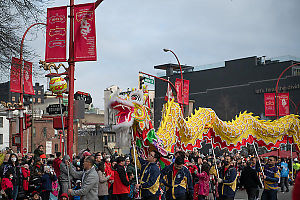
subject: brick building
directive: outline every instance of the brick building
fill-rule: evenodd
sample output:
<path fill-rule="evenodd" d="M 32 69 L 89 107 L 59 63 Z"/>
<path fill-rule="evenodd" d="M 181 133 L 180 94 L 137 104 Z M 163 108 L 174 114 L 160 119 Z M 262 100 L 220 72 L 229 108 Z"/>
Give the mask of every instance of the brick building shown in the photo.
<path fill-rule="evenodd" d="M 58 151 L 62 152 L 63 150 L 63 144 L 62 135 L 60 131 L 54 129 L 53 126 L 53 119 L 51 118 L 35 118 L 34 121 L 34 127 L 29 128 L 26 130 L 24 130 L 23 137 L 23 143 L 24 141 L 23 147 L 27 149 L 27 152 L 33 152 L 39 145 L 43 145 L 45 153 L 50 154 L 54 154 Z M 78 154 L 77 150 L 78 136 L 77 138 L 78 133 L 77 124 L 74 123 L 74 137 L 73 152 Z M 11 120 L 9 137 L 12 138 L 16 132 L 17 128 L 16 127 L 16 120 Z M 8 145 L 13 148 L 14 153 L 18 151 L 16 146 L 13 146 L 13 142 L 11 138 Z M 50 151 L 51 148 L 51 153 Z"/>

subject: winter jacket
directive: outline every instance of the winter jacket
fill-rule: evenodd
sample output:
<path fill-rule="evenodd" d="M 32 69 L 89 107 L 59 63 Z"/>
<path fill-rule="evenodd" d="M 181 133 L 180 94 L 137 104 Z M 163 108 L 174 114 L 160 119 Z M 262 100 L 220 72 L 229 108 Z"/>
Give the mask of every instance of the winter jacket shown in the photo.
<path fill-rule="evenodd" d="M 246 189 L 262 187 L 261 181 L 260 180 L 257 174 L 257 170 L 256 169 L 251 167 L 252 166 L 248 166 L 244 168 L 241 174 L 240 180 L 240 184 Z"/>
<path fill-rule="evenodd" d="M 34 154 L 34 159 L 36 162 L 37 158 L 41 158 L 39 157 L 44 154 L 44 152 L 39 150 L 40 149 L 35 149 Z"/>
<path fill-rule="evenodd" d="M 8 173 L 8 172 L 13 174 L 13 179 L 10 181 L 12 182 L 14 186 L 18 186 L 22 185 L 23 181 L 22 180 L 22 172 L 21 167 L 17 165 L 15 166 L 12 164 L 7 164 L 4 168 L 4 174 Z"/>
<path fill-rule="evenodd" d="M 42 183 L 41 189 L 44 191 L 52 191 L 52 182 L 53 182 L 57 180 L 57 177 L 54 175 L 47 173 L 45 173 L 42 177 L 41 179 Z"/>
<path fill-rule="evenodd" d="M 136 176 L 135 172 L 135 168 L 130 162 L 130 164 L 126 166 L 126 173 L 129 174 L 127 173 L 132 173 L 134 176 L 134 180 L 135 178 L 135 174 Z"/>
<path fill-rule="evenodd" d="M 174 163 L 172 163 L 172 164 L 166 167 L 162 170 L 161 171 L 161 175 L 160 179 L 163 184 L 168 187 L 167 188 L 166 195 L 166 199 L 174 199 L 187 195 L 191 198 L 194 193 L 194 190 L 192 182 L 192 178 L 190 173 L 187 167 L 183 166 L 182 169 L 178 170 L 175 176 L 173 176 L 173 171 Z"/>
<path fill-rule="evenodd" d="M 26 191 L 28 191 L 29 183 L 30 173 L 29 169 L 27 169 L 23 167 L 20 169 L 22 169 L 23 181 L 23 189 Z"/>
<path fill-rule="evenodd" d="M 59 180 L 62 182 L 68 182 L 68 169 L 67 165 L 63 162 L 61 162 L 60 167 L 60 173 Z M 72 178 L 73 177 L 69 176 L 71 182 L 72 179 Z"/>
<path fill-rule="evenodd" d="M 220 196 L 222 196 L 230 198 L 234 198 L 236 190 L 237 180 L 237 173 L 236 169 L 232 166 L 231 166 L 226 170 L 226 172 L 224 167 L 222 167 L 220 173 L 219 172 L 219 177 L 224 181 L 218 185 L 218 192 Z"/>
<path fill-rule="evenodd" d="M 139 157 L 138 157 L 141 164 L 142 165 L 141 170 L 141 193 L 142 197 L 159 196 L 160 194 L 160 170 L 156 163 L 151 163 Z"/>
<path fill-rule="evenodd" d="M 55 173 L 58 178 L 60 175 L 60 165 L 62 162 L 63 161 L 59 158 L 55 158 L 52 165 Z"/>
<path fill-rule="evenodd" d="M 278 190 L 278 184 L 280 176 L 280 173 L 277 167 L 277 166 L 266 165 L 265 167 L 264 165 L 264 174 L 266 177 L 266 179 L 264 181 L 264 189 L 267 190 Z"/>
<path fill-rule="evenodd" d="M 98 196 L 101 196 L 108 195 L 108 182 L 107 182 L 110 177 L 106 176 L 106 174 L 100 171 L 98 171 L 99 180 L 98 189 Z"/>
<path fill-rule="evenodd" d="M 281 162 L 280 168 L 281 166 L 282 169 L 280 175 L 282 177 L 288 177 L 289 173 L 289 171 L 288 164 L 285 162 Z"/>
<path fill-rule="evenodd" d="M 109 182 L 114 180 L 114 171 L 111 166 L 111 163 L 109 163 L 105 162 L 105 173 L 107 176 L 111 175 L 111 176 L 108 181 L 108 188 L 110 188 L 112 184 Z"/>
<path fill-rule="evenodd" d="M 127 193 L 128 194 L 130 193 L 130 189 L 129 185 L 130 185 L 128 177 L 125 170 L 124 166 L 118 165 L 117 163 L 116 168 L 116 170 L 114 172 L 114 179 L 113 190 L 113 194 L 123 194 Z"/>
<path fill-rule="evenodd" d="M 83 200 L 98 200 L 98 189 L 99 177 L 97 172 L 96 171 L 94 165 L 90 170 L 84 171 L 76 171 L 74 166 L 70 166 L 70 174 L 76 179 L 80 179 L 82 180 L 82 184 L 81 189 L 77 190 L 73 190 L 71 194 L 73 196 L 80 196 L 80 199 Z"/>
<path fill-rule="evenodd" d="M 210 178 L 208 174 L 204 171 L 202 173 L 198 173 L 197 175 L 199 180 L 198 185 L 198 195 L 208 196 L 209 192 L 209 182 Z"/>

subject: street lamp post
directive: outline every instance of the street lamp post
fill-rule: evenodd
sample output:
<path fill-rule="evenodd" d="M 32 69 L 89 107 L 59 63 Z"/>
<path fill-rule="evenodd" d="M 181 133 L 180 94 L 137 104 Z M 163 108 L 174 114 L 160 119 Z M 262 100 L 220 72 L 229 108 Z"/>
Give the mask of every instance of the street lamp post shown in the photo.
<path fill-rule="evenodd" d="M 292 67 L 297 66 L 295 65 L 300 65 L 300 63 L 296 63 L 294 64 L 289 66 L 284 70 L 282 72 L 278 78 L 277 80 L 275 93 L 275 97 L 276 101 L 275 100 L 276 104 L 276 117 L 278 120 L 279 116 L 279 111 L 278 96 L 278 88 L 279 82 L 281 78 L 286 71 Z"/>
<path fill-rule="evenodd" d="M 279 116 L 279 112 L 278 97 L 278 87 L 280 79 L 287 70 L 294 66 L 299 65 L 300 65 L 300 63 L 296 63 L 294 64 L 289 66 L 284 70 L 282 72 L 278 78 L 277 80 L 275 93 L 275 97 L 276 111 L 276 117 L 278 120 Z M 293 150 L 292 146 L 293 148 L 293 143 L 291 143 L 291 154 L 292 166 L 293 164 L 293 159 L 292 154 Z M 296 113 L 294 114 L 297 114 L 297 111 L 298 107 L 296 107 Z M 295 104 L 294 101 L 293 103 Z M 292 175 L 293 177 L 293 172 Z"/>
<path fill-rule="evenodd" d="M 21 141 L 20 147 L 20 151 L 23 156 L 23 120 L 24 116 L 23 99 L 23 46 L 25 38 L 29 30 L 33 27 L 37 25 L 48 25 L 44 23 L 35 23 L 26 29 L 26 30 L 23 35 L 20 46 L 20 59 L 21 63 L 20 70 L 20 83 L 21 87 L 20 100 L 21 107 L 19 109 L 19 125 L 20 143 Z"/>
<path fill-rule="evenodd" d="M 179 60 L 177 56 L 174 52 L 175 51 L 173 51 L 169 49 L 163 49 L 164 52 L 171 52 L 175 57 L 178 63 L 180 69 L 181 77 L 181 89 L 182 89 L 181 93 L 182 105 L 181 103 L 182 112 L 184 112 L 183 108 L 184 100 L 184 88 L 183 75 L 181 65 Z M 177 92 L 177 96 L 179 95 Z"/>

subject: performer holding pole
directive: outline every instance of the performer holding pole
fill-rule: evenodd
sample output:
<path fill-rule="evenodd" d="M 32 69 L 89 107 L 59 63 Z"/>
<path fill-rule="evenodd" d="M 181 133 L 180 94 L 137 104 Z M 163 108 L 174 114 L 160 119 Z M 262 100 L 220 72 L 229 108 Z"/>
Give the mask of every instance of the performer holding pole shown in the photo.
<path fill-rule="evenodd" d="M 136 188 L 140 189 L 141 193 L 139 196 L 143 199 L 148 200 L 154 200 L 159 199 L 160 193 L 160 170 L 157 164 L 160 158 L 160 155 L 158 151 L 154 150 L 151 150 L 148 155 L 147 160 L 142 159 L 144 158 L 138 157 L 138 158 L 141 165 L 141 172 L 140 183 L 138 183 L 138 178 L 137 176 L 137 181 Z M 136 165 L 137 160 L 135 152 L 135 142 L 133 139 L 133 147 L 135 163 L 136 171 L 136 175 L 137 173 L 137 163 Z M 132 133 L 132 137 L 134 140 L 133 134 L 133 130 Z"/>

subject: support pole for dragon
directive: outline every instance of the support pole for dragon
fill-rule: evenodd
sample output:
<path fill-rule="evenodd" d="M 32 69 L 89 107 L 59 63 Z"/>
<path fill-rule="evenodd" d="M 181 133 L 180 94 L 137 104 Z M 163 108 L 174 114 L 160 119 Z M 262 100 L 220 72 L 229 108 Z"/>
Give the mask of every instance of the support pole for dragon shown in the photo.
<path fill-rule="evenodd" d="M 264 177 L 264 172 L 261 165 L 260 159 L 258 155 L 258 153 L 254 142 L 253 140 L 253 144 L 256 155 L 259 163 L 260 169 Z M 259 178 L 259 179 L 262 185 L 262 187 L 264 187 L 263 183 L 260 177 Z"/>

